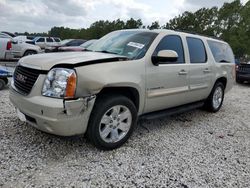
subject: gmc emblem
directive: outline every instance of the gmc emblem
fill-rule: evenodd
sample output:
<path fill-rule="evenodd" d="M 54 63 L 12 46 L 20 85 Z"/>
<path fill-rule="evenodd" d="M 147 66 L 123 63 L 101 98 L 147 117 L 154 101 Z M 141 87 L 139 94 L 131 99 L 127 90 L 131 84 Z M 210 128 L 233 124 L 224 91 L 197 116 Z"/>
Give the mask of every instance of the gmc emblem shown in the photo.
<path fill-rule="evenodd" d="M 19 82 L 25 83 L 27 78 L 27 77 L 23 75 L 18 73 L 16 76 L 16 80 L 21 81 Z"/>

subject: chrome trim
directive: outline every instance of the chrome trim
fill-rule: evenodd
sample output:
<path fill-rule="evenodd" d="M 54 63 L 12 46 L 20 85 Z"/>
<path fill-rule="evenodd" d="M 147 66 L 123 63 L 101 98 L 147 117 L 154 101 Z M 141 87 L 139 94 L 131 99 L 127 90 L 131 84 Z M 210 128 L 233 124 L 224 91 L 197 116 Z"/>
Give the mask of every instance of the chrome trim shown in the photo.
<path fill-rule="evenodd" d="M 190 86 L 190 90 L 195 90 L 204 89 L 208 88 L 208 84 L 195 84 L 197 85 L 192 85 Z"/>
<path fill-rule="evenodd" d="M 148 98 L 158 97 L 163 96 L 173 95 L 178 93 L 182 93 L 188 91 L 189 91 L 189 87 L 188 86 L 185 86 L 181 87 L 166 89 L 159 89 L 147 91 L 147 94 Z"/>

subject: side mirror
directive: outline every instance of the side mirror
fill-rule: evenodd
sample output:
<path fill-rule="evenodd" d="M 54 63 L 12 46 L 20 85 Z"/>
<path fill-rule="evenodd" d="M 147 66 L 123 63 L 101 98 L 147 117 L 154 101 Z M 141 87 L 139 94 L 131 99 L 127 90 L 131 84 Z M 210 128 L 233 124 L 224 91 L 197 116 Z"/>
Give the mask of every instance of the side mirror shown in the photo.
<path fill-rule="evenodd" d="M 172 50 L 161 50 L 161 52 L 160 50 L 156 56 L 152 56 L 152 61 L 154 65 L 165 64 L 167 64 L 169 62 L 176 62 L 178 60 L 178 56 L 177 52 L 176 52 Z"/>

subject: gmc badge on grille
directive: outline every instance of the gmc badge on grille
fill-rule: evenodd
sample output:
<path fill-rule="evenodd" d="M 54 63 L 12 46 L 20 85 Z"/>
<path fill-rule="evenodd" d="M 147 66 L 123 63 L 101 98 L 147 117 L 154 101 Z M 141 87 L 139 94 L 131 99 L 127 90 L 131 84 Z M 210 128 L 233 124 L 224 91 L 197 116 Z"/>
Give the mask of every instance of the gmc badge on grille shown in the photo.
<path fill-rule="evenodd" d="M 19 82 L 25 83 L 27 78 L 27 77 L 23 75 L 18 73 L 16 76 L 16 80 L 21 81 Z"/>

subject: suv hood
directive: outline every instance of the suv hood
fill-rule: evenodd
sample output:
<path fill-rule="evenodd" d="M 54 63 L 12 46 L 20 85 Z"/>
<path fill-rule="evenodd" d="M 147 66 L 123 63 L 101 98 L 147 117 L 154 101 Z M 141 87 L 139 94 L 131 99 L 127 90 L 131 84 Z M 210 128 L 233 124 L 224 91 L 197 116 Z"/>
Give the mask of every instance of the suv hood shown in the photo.
<path fill-rule="evenodd" d="M 72 67 L 88 65 L 100 63 L 113 62 L 118 61 L 122 61 L 127 60 L 127 57 L 114 54 L 109 54 L 97 52 L 68 52 L 62 53 L 53 53 L 34 55 L 28 56 L 23 58 L 19 60 L 19 64 L 23 66 L 41 70 L 49 70 L 53 67 Z"/>

